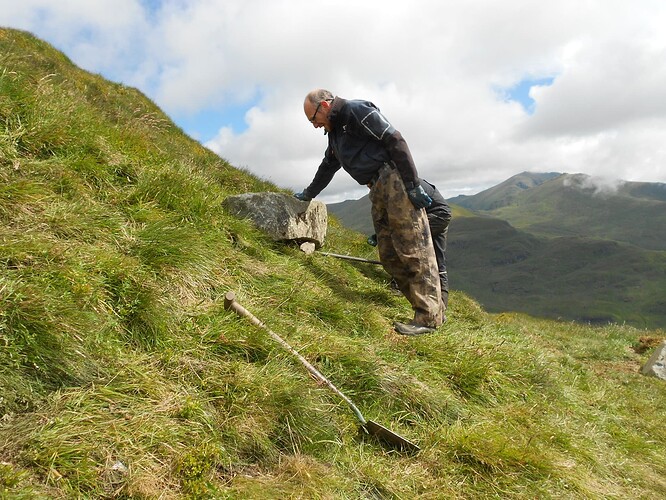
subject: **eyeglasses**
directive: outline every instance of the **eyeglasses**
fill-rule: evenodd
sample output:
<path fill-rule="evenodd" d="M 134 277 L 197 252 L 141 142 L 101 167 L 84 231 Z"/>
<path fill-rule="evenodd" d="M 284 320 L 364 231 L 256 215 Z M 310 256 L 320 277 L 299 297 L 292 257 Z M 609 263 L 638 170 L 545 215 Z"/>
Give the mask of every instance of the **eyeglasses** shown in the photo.
<path fill-rule="evenodd" d="M 329 102 L 330 104 L 331 100 L 329 99 L 325 99 L 321 101 L 320 101 L 317 106 L 314 113 L 310 119 L 308 120 L 312 123 L 313 123 L 320 108 L 322 103 L 325 102 Z"/>

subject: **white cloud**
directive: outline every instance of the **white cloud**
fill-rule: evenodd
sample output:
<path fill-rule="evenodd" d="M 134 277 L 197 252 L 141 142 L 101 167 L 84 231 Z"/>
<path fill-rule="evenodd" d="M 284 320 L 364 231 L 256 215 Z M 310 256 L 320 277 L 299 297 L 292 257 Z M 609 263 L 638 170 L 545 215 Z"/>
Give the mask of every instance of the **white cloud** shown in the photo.
<path fill-rule="evenodd" d="M 543 2 L 524 0 L 471 0 L 464 2 L 425 0 L 388 4 L 382 0 L 179 0 L 143 2 L 136 0 L 95 1 L 0 0 L 0 24 L 28 30 L 64 51 L 76 64 L 114 80 L 138 87 L 175 119 L 210 108 L 221 109 L 231 104 L 248 103 L 247 129 L 236 134 L 222 121 L 219 134 L 206 144 L 226 159 L 284 187 L 303 189 L 310 181 L 325 149 L 326 137 L 309 125 L 302 112 L 303 96 L 314 87 L 326 87 L 346 98 L 364 98 L 374 101 L 407 139 L 421 175 L 438 185 L 445 195 L 476 192 L 523 170 L 577 172 L 633 180 L 666 182 L 666 151 L 662 145 L 666 130 L 666 67 L 662 64 L 666 51 L 666 4 L 661 0 L 606 0 Z M 556 77 L 550 86 L 531 88 L 535 114 L 529 116 L 517 102 L 502 102 L 493 88 L 510 86 L 526 78 Z M 342 170 L 322 195 L 325 201 L 365 194 Z"/>
<path fill-rule="evenodd" d="M 565 186 L 576 188 L 583 190 L 591 190 L 595 196 L 603 196 L 615 194 L 620 189 L 624 183 L 624 181 L 610 178 L 594 176 L 578 175 L 576 176 L 568 177 L 564 179 L 563 184 Z"/>

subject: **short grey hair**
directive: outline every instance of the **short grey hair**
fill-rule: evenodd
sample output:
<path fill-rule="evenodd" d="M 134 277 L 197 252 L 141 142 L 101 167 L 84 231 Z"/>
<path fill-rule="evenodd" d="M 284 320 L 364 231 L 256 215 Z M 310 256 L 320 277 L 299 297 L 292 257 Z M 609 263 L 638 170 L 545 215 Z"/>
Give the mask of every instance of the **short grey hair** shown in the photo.
<path fill-rule="evenodd" d="M 317 89 L 310 92 L 305 98 L 312 104 L 318 104 L 323 101 L 333 101 L 334 97 L 333 93 L 328 90 L 324 89 Z"/>

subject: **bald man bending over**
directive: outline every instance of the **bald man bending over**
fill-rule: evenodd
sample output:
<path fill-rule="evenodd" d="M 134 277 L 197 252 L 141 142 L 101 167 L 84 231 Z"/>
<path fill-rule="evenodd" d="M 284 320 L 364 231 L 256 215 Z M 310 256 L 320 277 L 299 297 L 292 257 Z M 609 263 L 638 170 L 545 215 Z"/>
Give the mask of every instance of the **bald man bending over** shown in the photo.
<path fill-rule="evenodd" d="M 443 311 L 437 263 L 425 210 L 433 201 L 422 188 L 408 145 L 402 136 L 370 101 L 349 100 L 336 96 L 326 89 L 317 89 L 308 93 L 304 101 L 304 113 L 315 128 L 323 128 L 328 137 L 328 145 L 321 163 L 310 185 L 295 196 L 302 201 L 309 201 L 326 188 L 337 171 L 342 168 L 359 183 L 370 188 L 371 211 L 380 259 L 385 269 L 394 279 L 414 310 L 414 317 L 409 323 L 395 322 L 395 328 L 398 333 L 411 336 L 431 333 L 442 324 Z"/>

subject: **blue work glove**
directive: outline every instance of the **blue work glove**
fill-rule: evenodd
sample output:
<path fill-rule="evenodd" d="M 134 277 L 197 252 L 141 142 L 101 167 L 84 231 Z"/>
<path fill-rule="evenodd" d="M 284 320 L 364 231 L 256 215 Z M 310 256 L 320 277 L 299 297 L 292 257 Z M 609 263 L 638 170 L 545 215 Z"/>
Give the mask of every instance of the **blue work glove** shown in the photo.
<path fill-rule="evenodd" d="M 420 184 L 407 190 L 408 196 L 414 207 L 418 209 L 425 208 L 429 207 L 432 203 L 433 200 L 431 198 L 423 189 Z"/>
<path fill-rule="evenodd" d="M 377 236 L 378 235 L 374 234 L 367 238 L 367 243 L 372 246 L 375 247 L 377 246 Z"/>
<path fill-rule="evenodd" d="M 299 193 L 295 193 L 294 196 L 295 197 L 301 201 L 310 201 L 313 199 L 304 192 L 306 191 L 303 191 Z"/>

